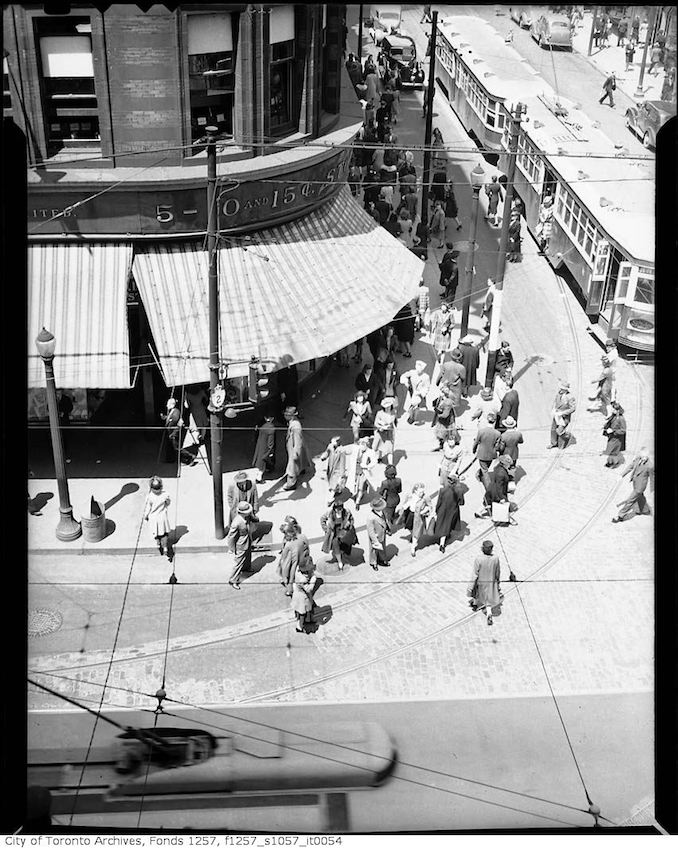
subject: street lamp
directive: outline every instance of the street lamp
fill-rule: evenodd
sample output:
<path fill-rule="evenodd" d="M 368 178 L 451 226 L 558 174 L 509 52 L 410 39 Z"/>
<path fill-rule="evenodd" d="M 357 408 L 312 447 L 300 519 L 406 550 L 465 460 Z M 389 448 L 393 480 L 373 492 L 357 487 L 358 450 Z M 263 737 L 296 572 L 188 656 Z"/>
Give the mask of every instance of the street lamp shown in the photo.
<path fill-rule="evenodd" d="M 471 183 L 473 195 L 469 242 L 466 260 L 464 284 L 465 288 L 462 300 L 462 316 L 460 338 L 464 337 L 468 332 L 469 317 L 473 278 L 476 243 L 476 237 L 480 190 L 484 183 L 485 171 L 478 162 L 471 173 Z"/>
<path fill-rule="evenodd" d="M 73 541 L 80 537 L 82 532 L 80 522 L 73 519 L 65 468 L 61 435 L 58 424 L 57 400 L 53 364 L 56 342 L 55 337 L 43 327 L 36 339 L 36 346 L 44 364 L 46 376 L 46 392 L 53 454 L 59 497 L 60 520 L 56 529 L 56 537 L 62 541 Z"/>

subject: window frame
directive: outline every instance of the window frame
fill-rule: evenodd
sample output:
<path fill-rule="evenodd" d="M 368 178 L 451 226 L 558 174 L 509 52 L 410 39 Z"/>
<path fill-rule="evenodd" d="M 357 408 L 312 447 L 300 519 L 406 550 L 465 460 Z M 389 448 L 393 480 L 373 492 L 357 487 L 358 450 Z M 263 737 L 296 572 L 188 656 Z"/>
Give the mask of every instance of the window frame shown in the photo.
<path fill-rule="evenodd" d="M 268 104 L 269 122 L 269 133 L 271 137 L 278 137 L 286 135 L 296 128 L 293 111 L 294 101 L 293 81 L 294 77 L 294 65 L 296 56 L 295 39 L 269 45 L 270 52 L 269 71 L 269 100 Z M 277 125 L 273 124 L 272 100 L 271 91 L 273 72 L 284 65 L 287 77 L 285 98 L 286 96 L 287 120 Z M 291 54 L 279 59 L 272 59 L 273 48 L 280 45 L 291 45 Z"/>

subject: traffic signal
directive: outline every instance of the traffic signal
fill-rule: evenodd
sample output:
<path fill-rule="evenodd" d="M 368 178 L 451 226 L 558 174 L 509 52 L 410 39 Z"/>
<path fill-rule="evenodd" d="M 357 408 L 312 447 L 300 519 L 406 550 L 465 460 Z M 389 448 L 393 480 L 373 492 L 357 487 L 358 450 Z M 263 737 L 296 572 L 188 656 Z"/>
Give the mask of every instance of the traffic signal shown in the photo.
<path fill-rule="evenodd" d="M 253 357 L 249 367 L 249 401 L 254 404 L 260 403 L 268 398 L 270 392 L 269 383 L 269 376 L 266 374 L 265 369 L 257 359 Z"/>

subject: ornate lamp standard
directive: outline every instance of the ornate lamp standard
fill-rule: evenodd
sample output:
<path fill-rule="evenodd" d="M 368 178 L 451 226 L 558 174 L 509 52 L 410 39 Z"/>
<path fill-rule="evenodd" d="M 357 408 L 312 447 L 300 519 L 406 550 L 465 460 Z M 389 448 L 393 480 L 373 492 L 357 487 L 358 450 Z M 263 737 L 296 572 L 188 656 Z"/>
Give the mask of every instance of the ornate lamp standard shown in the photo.
<path fill-rule="evenodd" d="M 55 532 L 58 539 L 62 541 L 73 541 L 80 537 L 82 532 L 80 523 L 73 519 L 65 468 L 61 435 L 58 424 L 57 400 L 53 364 L 56 341 L 54 336 L 43 327 L 36 340 L 36 346 L 44 364 L 46 376 L 46 391 L 54 462 L 58 488 L 59 498 L 60 519 Z"/>

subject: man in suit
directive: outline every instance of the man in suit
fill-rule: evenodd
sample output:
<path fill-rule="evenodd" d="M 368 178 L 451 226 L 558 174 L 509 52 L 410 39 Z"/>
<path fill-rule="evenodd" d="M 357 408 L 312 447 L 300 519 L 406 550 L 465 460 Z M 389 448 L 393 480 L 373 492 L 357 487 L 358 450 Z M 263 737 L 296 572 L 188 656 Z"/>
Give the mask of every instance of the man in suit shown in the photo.
<path fill-rule="evenodd" d="M 562 380 L 559 389 L 554 401 L 552 409 L 551 442 L 547 449 L 555 448 L 566 449 L 571 437 L 569 430 L 572 415 L 576 409 L 576 400 L 570 391 L 570 383 Z"/>
<path fill-rule="evenodd" d="M 226 546 L 228 551 L 235 555 L 235 565 L 227 583 L 235 589 L 240 589 L 240 577 L 243 570 L 247 571 L 251 570 L 252 552 L 251 523 L 253 519 L 253 513 L 251 505 L 245 501 L 238 504 L 236 516 L 230 527 L 226 540 Z"/>
<path fill-rule="evenodd" d="M 436 385 L 446 384 L 450 390 L 450 395 L 455 413 L 455 415 L 460 404 L 463 384 L 466 374 L 465 368 L 461 363 L 462 355 L 459 348 L 454 348 L 450 354 L 451 359 L 442 364 L 436 381 Z"/>
<path fill-rule="evenodd" d="M 517 391 L 513 386 L 513 378 L 506 378 L 506 383 L 509 387 L 502 400 L 500 409 L 497 420 L 497 426 L 501 433 L 505 428 L 503 422 L 510 416 L 517 424 L 519 407 L 519 396 Z"/>
<path fill-rule="evenodd" d="M 239 471 L 235 475 L 232 481 L 228 484 L 227 491 L 227 502 L 229 510 L 229 515 L 228 524 L 230 526 L 237 516 L 239 504 L 243 502 L 249 503 L 252 508 L 252 519 L 257 521 L 258 503 L 258 498 L 256 485 L 248 477 L 247 473 L 243 471 Z"/>
<path fill-rule="evenodd" d="M 390 565 L 383 558 L 383 554 L 386 541 L 387 526 L 383 513 L 386 503 L 382 498 L 378 497 L 371 502 L 371 511 L 366 521 L 366 527 L 368 535 L 369 549 L 369 561 L 371 568 L 377 571 L 379 565 L 384 566 Z"/>
<path fill-rule="evenodd" d="M 487 414 L 487 426 L 479 428 L 473 444 L 473 452 L 476 453 L 481 470 L 485 471 L 489 471 L 490 465 L 497 455 L 497 446 L 501 435 L 495 427 L 496 415 L 493 411 Z"/>
<path fill-rule="evenodd" d="M 287 407 L 284 412 L 284 416 L 288 423 L 288 430 L 286 440 L 286 446 L 288 458 L 286 469 L 286 483 L 283 487 L 284 491 L 296 488 L 299 476 L 312 466 L 312 461 L 305 445 L 302 427 L 298 419 L 298 413 L 296 407 Z"/>
<path fill-rule="evenodd" d="M 187 452 L 182 447 L 183 435 L 183 420 L 175 398 L 169 398 L 166 405 L 166 413 L 160 415 L 163 419 L 166 432 L 165 442 L 164 461 L 170 463 L 176 462 L 178 455 L 183 463 L 193 464 L 197 461 L 194 456 Z"/>
<path fill-rule="evenodd" d="M 479 349 L 473 342 L 473 337 L 470 335 L 466 335 L 459 341 L 458 348 L 462 354 L 461 363 L 465 369 L 465 376 L 462 385 L 462 397 L 467 398 L 469 388 L 475 386 L 477 379 L 477 370 L 479 366 Z"/>
<path fill-rule="evenodd" d="M 514 362 L 514 358 L 508 341 L 504 340 L 500 343 L 500 348 L 497 352 L 495 364 L 495 374 L 501 373 L 502 371 L 507 370 L 512 371 Z"/>
<path fill-rule="evenodd" d="M 501 445 L 503 445 L 503 454 L 508 455 L 512 460 L 515 466 L 519 457 L 519 445 L 524 442 L 522 433 L 517 429 L 516 422 L 513 417 L 508 416 L 500 422 L 503 429 L 501 436 Z"/>
<path fill-rule="evenodd" d="M 622 474 L 623 477 L 629 474 L 633 489 L 630 496 L 618 504 L 620 508 L 618 515 L 612 519 L 612 523 L 620 523 L 635 514 L 650 515 L 650 510 L 644 494 L 650 477 L 654 470 L 649 460 L 649 453 L 643 446 L 637 456 Z"/>

